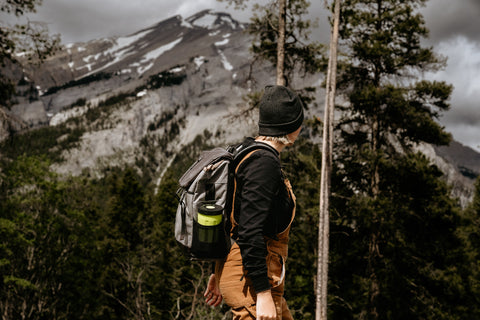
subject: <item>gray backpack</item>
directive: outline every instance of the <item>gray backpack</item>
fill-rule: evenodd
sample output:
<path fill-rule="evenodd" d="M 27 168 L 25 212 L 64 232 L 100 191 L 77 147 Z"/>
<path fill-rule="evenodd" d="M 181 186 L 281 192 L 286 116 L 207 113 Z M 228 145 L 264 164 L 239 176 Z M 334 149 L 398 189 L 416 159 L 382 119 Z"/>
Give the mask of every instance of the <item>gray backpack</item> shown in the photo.
<path fill-rule="evenodd" d="M 177 194 L 179 201 L 176 214 L 175 227 L 175 238 L 190 258 L 197 260 L 214 260 L 223 259 L 227 256 L 233 241 L 230 237 L 231 226 L 230 217 L 234 195 L 234 189 L 235 169 L 243 158 L 252 151 L 260 149 L 274 150 L 269 145 L 262 143 L 255 143 L 247 147 L 241 145 L 225 149 L 219 147 L 202 152 L 200 156 L 182 176 L 179 180 L 179 187 Z"/>

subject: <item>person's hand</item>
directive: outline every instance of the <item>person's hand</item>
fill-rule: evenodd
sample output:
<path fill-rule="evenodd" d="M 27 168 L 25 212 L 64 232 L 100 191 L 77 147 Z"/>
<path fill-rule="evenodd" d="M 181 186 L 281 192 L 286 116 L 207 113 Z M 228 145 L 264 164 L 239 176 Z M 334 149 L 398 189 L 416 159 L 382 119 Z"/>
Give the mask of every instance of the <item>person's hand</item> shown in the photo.
<path fill-rule="evenodd" d="M 259 293 L 257 293 L 257 303 L 256 307 L 257 317 L 258 320 L 272 320 L 276 319 L 276 307 L 273 299 L 270 290 L 266 290 Z"/>
<path fill-rule="evenodd" d="M 204 292 L 205 302 L 209 305 L 215 307 L 219 305 L 222 301 L 222 296 L 215 277 L 215 274 L 212 274 L 209 279 L 205 293 Z"/>

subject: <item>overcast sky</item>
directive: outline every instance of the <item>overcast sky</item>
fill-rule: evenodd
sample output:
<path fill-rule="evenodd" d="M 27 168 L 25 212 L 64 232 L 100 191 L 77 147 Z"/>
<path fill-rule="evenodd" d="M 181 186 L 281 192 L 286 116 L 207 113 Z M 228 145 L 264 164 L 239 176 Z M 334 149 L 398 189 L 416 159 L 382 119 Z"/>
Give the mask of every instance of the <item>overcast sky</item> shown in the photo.
<path fill-rule="evenodd" d="M 480 152 L 480 0 L 430 0 L 422 10 L 431 36 L 426 44 L 433 46 L 435 50 L 448 58 L 446 69 L 432 75 L 426 74 L 429 79 L 444 80 L 455 86 L 451 101 L 451 110 L 444 115 L 441 121 L 458 141 Z M 60 33 L 64 43 L 86 41 L 107 36 L 127 35 L 165 19 L 177 15 L 188 17 L 203 9 L 212 9 L 229 12 L 239 21 L 248 22 L 250 11 L 236 11 L 215 0 L 44 0 L 36 15 L 29 19 L 47 22 L 52 33 Z M 328 23 L 325 17 L 329 16 L 324 6 L 325 0 L 311 0 L 310 17 L 320 17 L 318 28 L 314 32 L 314 38 L 327 44 L 329 37 Z M 260 0 L 255 2 L 263 3 L 267 0 Z"/>

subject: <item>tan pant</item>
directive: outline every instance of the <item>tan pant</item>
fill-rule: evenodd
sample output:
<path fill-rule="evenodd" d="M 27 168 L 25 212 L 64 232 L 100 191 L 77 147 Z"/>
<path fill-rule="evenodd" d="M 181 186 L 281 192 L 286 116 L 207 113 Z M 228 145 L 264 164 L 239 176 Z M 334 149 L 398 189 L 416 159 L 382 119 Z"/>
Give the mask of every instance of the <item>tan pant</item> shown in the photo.
<path fill-rule="evenodd" d="M 240 250 L 235 242 L 225 262 L 217 263 L 216 270 L 216 278 L 219 283 L 220 290 L 226 304 L 232 307 L 233 319 L 256 319 L 256 295 L 250 280 L 246 277 L 242 262 Z M 284 280 L 282 276 L 284 265 L 284 259 L 276 253 L 270 253 L 267 257 L 267 264 L 269 272 L 269 277 L 272 287 L 272 294 L 277 310 L 277 320 L 288 320 L 293 319 L 283 296 L 284 288 Z"/>
<path fill-rule="evenodd" d="M 234 243 L 229 254 L 224 262 L 217 262 L 215 270 L 216 278 L 225 303 L 232 308 L 233 315 L 233 319 L 238 320 L 244 320 L 256 319 L 256 295 L 251 282 L 245 275 L 240 249 L 237 243 Z M 268 276 L 271 287 L 272 296 L 276 306 L 277 316 L 277 320 L 293 320 L 293 319 L 283 296 L 285 279 L 285 264 L 288 254 L 288 241 L 290 228 L 295 216 L 295 206 L 294 206 L 290 223 L 286 229 L 277 235 L 276 240 L 265 237 L 268 253 L 266 260 L 268 271 Z M 288 179 L 285 179 L 285 184 L 294 203 L 296 199 Z M 231 219 L 233 226 L 237 226 L 234 216 L 234 210 L 231 211 Z"/>

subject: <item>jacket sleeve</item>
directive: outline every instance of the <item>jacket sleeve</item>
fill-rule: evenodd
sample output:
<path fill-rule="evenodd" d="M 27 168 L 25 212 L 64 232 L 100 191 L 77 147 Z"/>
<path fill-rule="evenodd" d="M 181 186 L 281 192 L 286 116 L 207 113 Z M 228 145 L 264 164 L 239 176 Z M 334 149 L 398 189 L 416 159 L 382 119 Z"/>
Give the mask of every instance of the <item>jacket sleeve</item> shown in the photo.
<path fill-rule="evenodd" d="M 277 157 L 270 152 L 258 151 L 245 161 L 237 177 L 242 182 L 240 210 L 238 220 L 238 237 L 237 242 L 240 248 L 244 266 L 256 292 L 260 292 L 271 288 L 268 279 L 266 260 L 267 250 L 263 235 L 264 226 L 271 211 L 272 205 L 279 188 L 281 180 L 281 176 L 280 163 Z"/>

